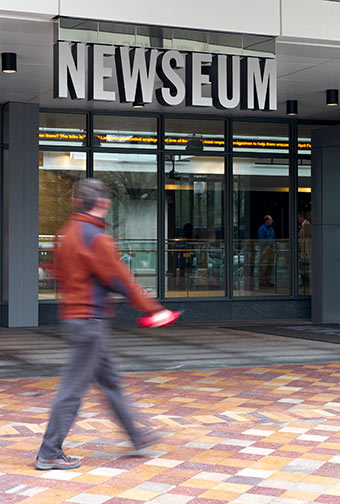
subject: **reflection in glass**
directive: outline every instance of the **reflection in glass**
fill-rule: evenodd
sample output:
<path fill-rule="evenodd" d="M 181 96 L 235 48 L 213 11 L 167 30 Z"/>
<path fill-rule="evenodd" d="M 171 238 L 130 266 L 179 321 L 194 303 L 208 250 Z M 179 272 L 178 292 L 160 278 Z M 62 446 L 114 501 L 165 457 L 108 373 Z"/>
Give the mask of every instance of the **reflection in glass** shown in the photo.
<path fill-rule="evenodd" d="M 282 153 L 287 154 L 289 151 L 289 135 L 288 124 L 278 123 L 269 123 L 239 122 L 234 121 L 233 124 L 233 152 L 244 152 L 253 153 L 257 152 L 268 153 Z"/>
<path fill-rule="evenodd" d="M 290 295 L 289 224 L 289 170 L 287 161 L 280 159 L 269 159 L 235 158 L 233 165 L 233 272 L 234 296 L 255 296 Z"/>
<path fill-rule="evenodd" d="M 86 154 L 74 152 L 40 152 L 39 157 L 39 299 L 51 299 L 56 297 L 56 291 L 53 273 L 53 263 L 52 250 L 56 233 L 67 220 L 71 210 L 70 199 L 74 183 L 80 179 L 85 177 L 86 169 Z"/>
<path fill-rule="evenodd" d="M 192 155 L 171 155 L 167 156 L 165 166 L 165 196 L 166 278 L 165 293 L 166 297 L 196 297 L 225 296 L 224 265 L 224 232 L 223 209 L 224 181 L 224 158 L 201 157 Z"/>
<path fill-rule="evenodd" d="M 179 119 L 166 119 L 165 124 L 165 136 L 164 143 L 166 149 L 172 149 L 189 151 L 192 153 L 198 153 L 204 151 L 224 151 L 224 121 L 185 119 L 177 118 Z"/>
<path fill-rule="evenodd" d="M 167 49 L 173 49 L 173 29 L 165 27 L 159 26 L 151 26 L 141 25 L 136 27 L 136 46 Z M 118 44 L 121 45 L 121 43 Z"/>
<path fill-rule="evenodd" d="M 299 295 L 311 295 L 311 208 L 311 169 L 310 160 L 301 160 L 298 167 L 298 244 L 298 283 Z"/>
<path fill-rule="evenodd" d="M 81 114 L 58 114 L 41 112 L 39 118 L 39 145 L 58 146 L 76 146 L 80 147 L 86 145 L 86 116 Z"/>
<path fill-rule="evenodd" d="M 201 52 L 208 51 L 208 36 L 206 31 L 195 31 L 191 30 L 179 29 L 175 28 L 173 31 L 173 49 L 181 51 L 194 51 Z"/>
<path fill-rule="evenodd" d="M 57 40 L 68 40 L 84 42 L 95 42 L 121 46 L 142 47 L 179 50 L 184 51 L 196 51 L 212 53 L 233 54 L 258 57 L 274 57 L 276 52 L 275 43 L 275 37 L 254 35 L 225 33 L 181 28 L 171 28 L 164 26 L 157 26 L 129 24 L 124 22 L 94 21 L 86 21 L 82 19 L 66 18 L 59 18 Z"/>
<path fill-rule="evenodd" d="M 136 26 L 123 23 L 118 23 L 101 21 L 97 23 L 97 32 L 98 42 L 110 44 L 115 45 L 127 45 L 136 46 Z"/>
<path fill-rule="evenodd" d="M 121 253 L 122 257 L 143 287 L 153 295 L 157 296 L 157 159 L 155 155 L 132 154 L 113 154 L 105 152 L 94 153 L 94 177 L 100 179 L 109 187 L 112 203 L 107 219 L 110 226 L 108 230 L 116 240 L 118 248 Z"/>
<path fill-rule="evenodd" d="M 275 45 L 276 41 L 275 37 L 271 38 L 266 36 L 256 35 L 248 35 L 244 34 L 242 38 L 243 38 L 243 56 L 257 56 L 260 52 L 263 57 L 271 57 L 275 55 L 276 49 Z"/>
<path fill-rule="evenodd" d="M 243 54 L 242 43 L 243 35 L 241 34 L 224 33 L 212 32 L 207 32 L 208 40 L 209 52 L 216 54 L 220 53 L 225 54 Z"/>
<path fill-rule="evenodd" d="M 152 148 L 157 148 L 157 119 L 152 117 L 122 116 L 101 116 L 99 115 L 94 117 L 94 126 L 93 143 L 94 147 L 98 147 L 143 148 L 151 149 Z"/>
<path fill-rule="evenodd" d="M 59 40 L 68 40 L 84 42 L 96 42 L 98 38 L 98 27 L 96 21 L 85 21 L 81 19 L 60 18 L 59 23 L 59 30 L 60 36 Z"/>

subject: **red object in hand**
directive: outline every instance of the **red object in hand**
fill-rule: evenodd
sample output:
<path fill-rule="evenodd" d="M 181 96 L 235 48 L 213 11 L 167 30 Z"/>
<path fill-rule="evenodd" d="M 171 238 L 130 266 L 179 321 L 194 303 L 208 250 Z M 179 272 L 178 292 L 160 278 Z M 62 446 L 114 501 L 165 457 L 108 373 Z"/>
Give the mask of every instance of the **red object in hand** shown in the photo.
<path fill-rule="evenodd" d="M 139 327 L 145 328 L 160 327 L 165 327 L 172 324 L 177 321 L 180 316 L 182 312 L 180 311 L 173 311 L 165 309 L 150 316 L 143 317 L 137 319 L 137 323 Z"/>

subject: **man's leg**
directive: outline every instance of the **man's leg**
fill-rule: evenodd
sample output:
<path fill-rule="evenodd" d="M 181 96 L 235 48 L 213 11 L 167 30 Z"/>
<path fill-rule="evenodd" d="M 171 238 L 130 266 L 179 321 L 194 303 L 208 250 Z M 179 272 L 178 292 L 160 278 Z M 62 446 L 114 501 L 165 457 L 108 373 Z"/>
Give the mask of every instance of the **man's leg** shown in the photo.
<path fill-rule="evenodd" d="M 273 247 L 270 247 L 268 251 L 268 255 L 267 272 L 267 281 L 269 286 L 273 286 L 275 285 L 273 275 L 274 266 L 275 260 L 275 256 Z"/>
<path fill-rule="evenodd" d="M 41 446 L 37 457 L 45 460 L 57 458 L 62 455 L 62 444 L 77 414 L 80 405 L 81 399 L 85 392 L 92 377 L 98 356 L 97 348 L 98 344 L 97 332 L 93 330 L 95 321 L 78 319 L 68 321 L 65 325 L 68 331 L 68 335 L 72 344 L 72 348 L 69 361 L 62 381 L 53 405 L 48 426 Z"/>
<path fill-rule="evenodd" d="M 259 262 L 259 286 L 261 287 L 265 286 L 266 280 L 266 276 L 267 258 L 267 254 L 266 250 L 265 250 L 261 252 Z"/>
<path fill-rule="evenodd" d="M 132 415 L 128 407 L 127 402 L 121 392 L 120 387 L 120 378 L 115 366 L 108 356 L 108 350 L 106 347 L 107 326 L 107 321 L 103 320 L 99 322 L 101 325 L 101 333 L 103 337 L 100 342 L 101 345 L 98 351 L 100 355 L 98 361 L 94 374 L 94 378 L 107 397 L 111 407 L 136 448 L 142 448 L 156 442 L 156 437 L 151 435 L 140 429 L 135 426 Z"/>

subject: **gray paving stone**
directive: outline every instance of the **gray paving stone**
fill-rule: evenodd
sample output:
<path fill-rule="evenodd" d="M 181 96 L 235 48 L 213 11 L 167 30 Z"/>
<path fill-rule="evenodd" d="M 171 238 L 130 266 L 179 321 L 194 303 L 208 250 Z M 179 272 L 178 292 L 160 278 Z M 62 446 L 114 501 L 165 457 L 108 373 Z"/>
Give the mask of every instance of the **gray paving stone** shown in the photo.
<path fill-rule="evenodd" d="M 141 372 L 147 379 L 151 377 L 147 372 L 189 369 L 209 369 L 213 379 L 202 379 L 193 384 L 183 386 L 188 390 L 199 390 L 199 383 L 213 384 L 214 369 L 233 367 L 258 367 L 279 364 L 295 364 L 327 362 L 338 362 L 338 349 L 334 343 L 274 335 L 260 332 L 268 325 L 265 321 L 252 326 L 252 331 L 244 330 L 249 323 L 228 323 L 204 324 L 178 324 L 165 329 L 143 330 L 130 324 L 113 326 L 108 342 L 110 355 L 113 356 L 121 372 Z M 67 360 L 69 346 L 59 326 L 42 326 L 36 329 L 12 329 L 0 328 L 0 378 L 59 376 Z M 305 334 L 312 325 L 307 321 L 284 321 L 287 326 L 301 325 Z"/>

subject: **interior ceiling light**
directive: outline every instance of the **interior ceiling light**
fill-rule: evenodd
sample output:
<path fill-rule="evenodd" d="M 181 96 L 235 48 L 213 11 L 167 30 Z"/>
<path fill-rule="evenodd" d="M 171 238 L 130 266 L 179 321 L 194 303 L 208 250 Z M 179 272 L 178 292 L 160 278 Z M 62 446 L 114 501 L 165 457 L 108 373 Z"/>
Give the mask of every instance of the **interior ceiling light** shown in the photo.
<path fill-rule="evenodd" d="M 326 100 L 327 106 L 337 106 L 339 103 L 338 94 L 338 90 L 336 89 L 327 89 L 326 92 Z"/>
<path fill-rule="evenodd" d="M 2 53 L 2 72 L 5 73 L 15 73 L 17 70 L 17 57 L 16 53 Z"/>
<path fill-rule="evenodd" d="M 286 105 L 286 111 L 287 115 L 294 116 L 296 116 L 298 113 L 298 101 L 296 100 L 287 100 Z"/>

